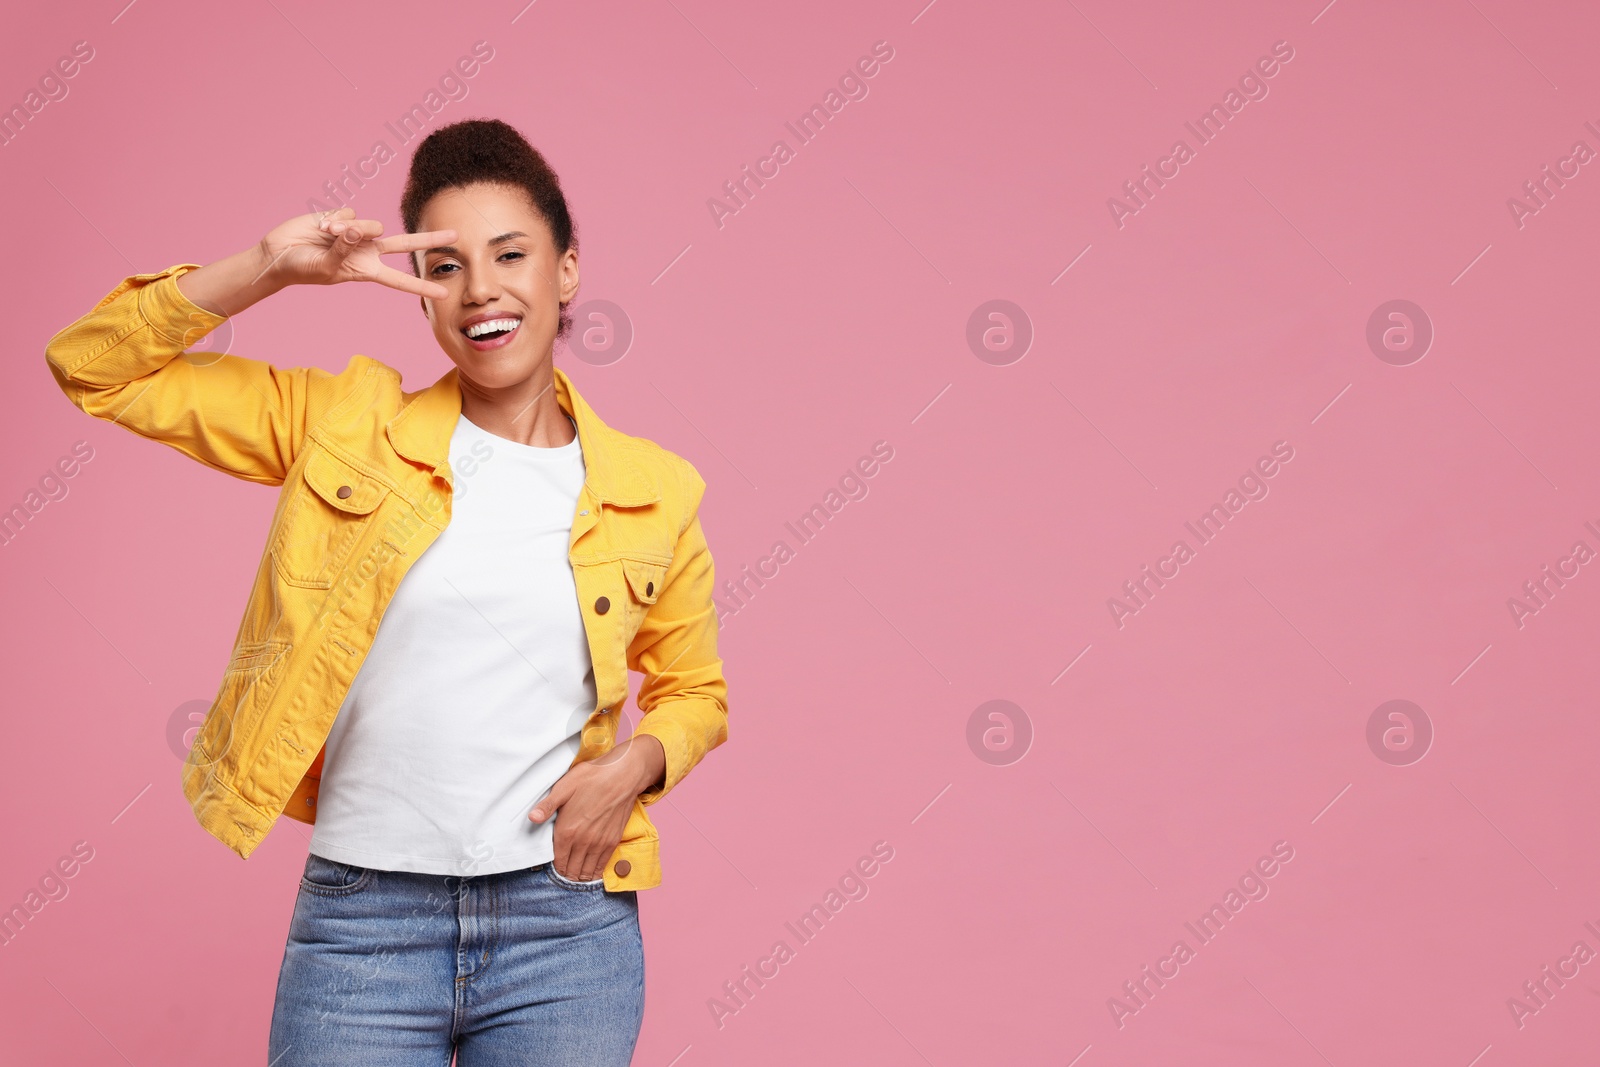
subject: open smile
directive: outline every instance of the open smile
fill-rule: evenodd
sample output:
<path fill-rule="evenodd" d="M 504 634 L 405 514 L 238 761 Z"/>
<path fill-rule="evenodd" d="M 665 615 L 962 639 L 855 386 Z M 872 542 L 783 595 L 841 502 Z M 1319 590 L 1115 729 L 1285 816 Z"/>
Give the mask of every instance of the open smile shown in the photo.
<path fill-rule="evenodd" d="M 462 334 L 473 348 L 482 351 L 490 350 L 503 346 L 515 337 L 521 324 L 520 316 L 501 316 L 476 321 L 461 329 Z"/>

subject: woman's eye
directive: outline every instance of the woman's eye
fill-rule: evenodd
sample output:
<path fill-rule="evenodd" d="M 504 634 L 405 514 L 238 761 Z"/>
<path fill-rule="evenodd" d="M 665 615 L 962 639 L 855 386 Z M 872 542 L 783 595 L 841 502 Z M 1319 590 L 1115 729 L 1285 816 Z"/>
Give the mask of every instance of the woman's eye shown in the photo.
<path fill-rule="evenodd" d="M 447 262 L 436 265 L 429 270 L 430 276 L 445 272 L 454 272 L 459 269 L 459 264 Z M 526 257 L 526 253 L 518 251 L 509 251 L 504 253 L 498 258 L 502 261 L 513 260 L 519 260 Z"/>

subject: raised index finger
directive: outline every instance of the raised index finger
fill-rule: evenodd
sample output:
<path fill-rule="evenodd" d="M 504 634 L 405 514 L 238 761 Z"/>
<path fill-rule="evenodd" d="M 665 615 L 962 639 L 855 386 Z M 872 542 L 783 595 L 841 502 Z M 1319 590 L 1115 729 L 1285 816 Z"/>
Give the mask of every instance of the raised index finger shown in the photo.
<path fill-rule="evenodd" d="M 457 232 L 449 229 L 406 234 L 400 234 L 382 238 L 374 242 L 375 246 L 380 254 L 407 253 L 447 244 L 457 239 Z"/>

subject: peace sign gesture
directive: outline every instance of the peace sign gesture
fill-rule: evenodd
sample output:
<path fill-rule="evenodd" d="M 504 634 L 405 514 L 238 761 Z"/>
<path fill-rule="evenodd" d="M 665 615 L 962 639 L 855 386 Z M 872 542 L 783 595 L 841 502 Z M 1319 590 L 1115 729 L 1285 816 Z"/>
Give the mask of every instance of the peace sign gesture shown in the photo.
<path fill-rule="evenodd" d="M 335 211 L 300 215 L 281 224 L 261 238 L 260 249 L 264 270 L 278 285 L 301 284 L 333 284 L 352 281 L 374 282 L 418 296 L 441 299 L 449 292 L 443 286 L 382 263 L 380 256 L 413 252 L 453 241 L 457 235 L 452 229 L 382 237 L 383 225 L 375 220 L 356 219 L 354 209 L 346 206 Z"/>

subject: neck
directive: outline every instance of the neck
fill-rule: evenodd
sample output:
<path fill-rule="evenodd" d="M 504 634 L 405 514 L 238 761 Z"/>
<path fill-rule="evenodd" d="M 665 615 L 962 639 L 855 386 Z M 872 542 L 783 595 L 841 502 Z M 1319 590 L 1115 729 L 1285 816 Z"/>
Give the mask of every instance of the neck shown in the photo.
<path fill-rule="evenodd" d="M 464 375 L 457 375 L 462 397 L 462 414 L 475 425 L 496 436 L 534 447 L 557 447 L 570 443 L 575 437 L 573 425 L 556 396 L 552 361 L 546 358 L 529 378 L 515 385 L 499 388 L 486 388 L 471 381 Z"/>

